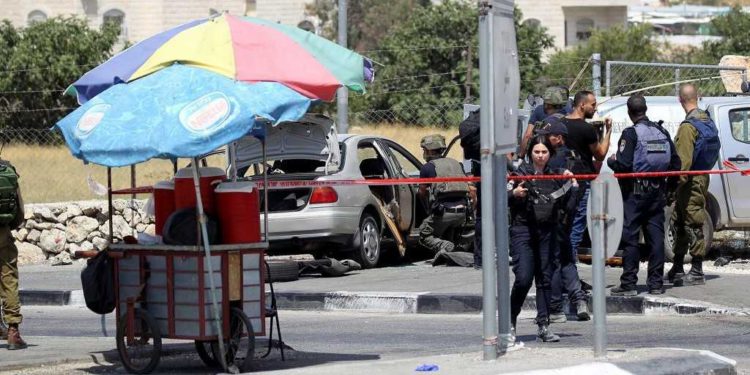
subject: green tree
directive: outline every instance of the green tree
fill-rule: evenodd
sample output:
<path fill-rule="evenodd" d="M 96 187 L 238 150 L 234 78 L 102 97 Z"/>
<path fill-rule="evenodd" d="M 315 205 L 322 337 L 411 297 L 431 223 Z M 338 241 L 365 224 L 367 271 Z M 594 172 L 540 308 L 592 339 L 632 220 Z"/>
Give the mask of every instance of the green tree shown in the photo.
<path fill-rule="evenodd" d="M 120 30 L 118 25 L 106 23 L 100 30 L 91 30 L 84 19 L 59 17 L 33 24 L 29 27 L 15 29 L 6 21 L 0 25 L 0 55 L 4 56 L 4 69 L 0 74 L 0 126 L 22 128 L 48 128 L 65 115 L 76 105 L 75 99 L 61 94 L 64 89 L 87 71 L 109 58 L 118 38 Z"/>
<path fill-rule="evenodd" d="M 371 121 L 384 120 L 431 125 L 456 125 L 460 120 L 461 113 L 459 104 L 462 100 L 479 97 L 478 40 L 478 10 L 474 1 L 445 0 L 440 3 L 418 9 L 404 22 L 392 30 L 378 45 L 378 53 L 371 56 L 381 65 L 371 95 L 361 100 L 354 99 L 359 108 L 364 108 L 389 111 L 389 117 L 384 118 L 378 114 Z M 516 9 L 517 46 L 521 56 L 519 62 L 523 92 L 530 90 L 527 83 L 534 80 L 541 70 L 540 60 L 543 50 L 552 46 L 553 40 L 542 27 L 522 24 L 520 11 Z"/>
<path fill-rule="evenodd" d="M 378 43 L 392 28 L 397 26 L 408 18 L 413 10 L 417 8 L 430 5 L 430 0 L 348 0 L 347 23 L 348 28 L 347 35 L 348 45 L 353 49 L 361 52 L 375 49 Z M 316 0 L 306 5 L 305 15 L 316 17 L 319 21 L 317 25 L 323 36 L 332 40 L 336 40 L 337 34 L 337 21 L 338 13 L 337 0 Z"/>
<path fill-rule="evenodd" d="M 593 53 L 601 53 L 601 66 L 605 67 L 608 60 L 616 60 L 650 62 L 657 61 L 663 46 L 651 38 L 651 30 L 649 25 L 626 27 L 617 26 L 607 29 L 593 31 L 587 42 L 568 50 L 560 51 L 550 56 L 549 60 L 539 81 L 545 84 L 552 84 L 568 86 L 574 91 L 582 89 L 592 89 L 592 80 L 590 66 L 582 74 L 581 71 Z M 644 83 L 653 81 L 653 77 L 649 77 L 649 70 L 631 72 L 626 78 L 627 82 L 621 83 L 620 92 L 642 87 Z M 580 77 L 574 87 L 570 87 L 580 72 Z"/>
<path fill-rule="evenodd" d="M 708 64 L 718 64 L 721 58 L 725 55 L 750 55 L 750 14 L 743 11 L 740 6 L 734 6 L 730 11 L 711 20 L 711 25 L 718 35 L 723 36 L 722 40 L 703 42 L 703 51 L 697 51 L 696 58 L 696 62 Z"/>

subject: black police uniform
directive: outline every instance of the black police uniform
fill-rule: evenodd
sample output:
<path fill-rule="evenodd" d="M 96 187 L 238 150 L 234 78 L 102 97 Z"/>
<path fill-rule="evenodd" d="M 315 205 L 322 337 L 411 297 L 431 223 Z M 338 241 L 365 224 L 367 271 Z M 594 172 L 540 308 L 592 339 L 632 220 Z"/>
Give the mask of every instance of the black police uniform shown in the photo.
<path fill-rule="evenodd" d="M 624 221 L 622 239 L 622 246 L 624 247 L 623 268 L 619 290 L 613 290 L 612 294 L 635 294 L 640 256 L 640 252 L 638 244 L 640 232 L 643 228 L 646 244 L 649 250 L 649 260 L 647 284 L 650 292 L 659 293 L 663 285 L 664 251 L 664 207 L 666 206 L 667 178 L 649 178 L 647 179 L 620 179 L 624 205 Z M 608 165 L 615 173 L 625 173 L 643 171 L 649 168 L 649 158 L 636 155 L 639 140 L 636 125 L 640 124 L 646 125 L 651 130 L 655 129 L 664 134 L 670 150 L 662 150 L 670 153 L 668 167 L 659 169 L 673 171 L 680 171 L 681 163 L 673 143 L 667 131 L 644 116 L 633 126 L 625 128 L 618 143 L 617 159 L 608 159 Z M 640 155 L 646 155 L 643 150 Z"/>

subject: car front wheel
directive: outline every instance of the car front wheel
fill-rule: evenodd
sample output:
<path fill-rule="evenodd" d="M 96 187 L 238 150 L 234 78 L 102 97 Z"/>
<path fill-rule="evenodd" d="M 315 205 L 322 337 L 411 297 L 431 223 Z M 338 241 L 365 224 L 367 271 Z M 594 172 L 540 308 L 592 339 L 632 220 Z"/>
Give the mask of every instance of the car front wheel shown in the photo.
<path fill-rule="evenodd" d="M 379 260 L 381 253 L 380 229 L 376 220 L 371 214 L 365 213 L 361 219 L 358 234 L 358 246 L 354 249 L 353 258 L 364 268 L 372 268 L 376 266 Z"/>

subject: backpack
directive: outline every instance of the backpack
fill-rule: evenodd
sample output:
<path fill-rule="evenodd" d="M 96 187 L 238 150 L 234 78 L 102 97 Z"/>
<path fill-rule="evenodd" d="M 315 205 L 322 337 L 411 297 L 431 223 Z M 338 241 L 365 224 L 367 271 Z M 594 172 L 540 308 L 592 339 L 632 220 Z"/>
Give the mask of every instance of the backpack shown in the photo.
<path fill-rule="evenodd" d="M 465 159 L 480 160 L 480 111 L 478 108 L 477 110 L 470 112 L 467 118 L 462 121 L 459 126 L 459 130 L 460 144 L 463 149 Z"/>
<path fill-rule="evenodd" d="M 714 122 L 710 118 L 705 122 L 695 118 L 690 118 L 686 120 L 697 129 L 699 134 L 696 140 L 691 168 L 691 170 L 711 170 L 718 160 L 721 146 L 720 140 L 718 134 L 718 130 Z"/>
<path fill-rule="evenodd" d="M 18 179 L 19 177 L 15 169 L 10 162 L 4 160 L 0 160 L 0 225 L 9 225 L 15 221 L 16 221 L 19 210 L 18 189 Z"/>
<path fill-rule="evenodd" d="M 87 265 L 81 272 L 81 280 L 84 297 L 87 307 L 93 312 L 100 314 L 107 314 L 115 310 L 116 300 L 114 273 L 114 259 L 110 258 L 106 251 L 101 251 L 95 256 L 87 260 Z"/>

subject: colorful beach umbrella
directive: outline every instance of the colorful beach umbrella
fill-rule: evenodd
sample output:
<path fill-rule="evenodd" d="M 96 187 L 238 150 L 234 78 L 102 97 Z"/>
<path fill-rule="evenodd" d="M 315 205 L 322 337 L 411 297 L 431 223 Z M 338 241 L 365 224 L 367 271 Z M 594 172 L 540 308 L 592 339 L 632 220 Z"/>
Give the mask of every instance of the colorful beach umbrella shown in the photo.
<path fill-rule="evenodd" d="M 297 120 L 305 114 L 313 100 L 282 84 L 274 82 L 244 83 L 197 67 L 178 64 L 174 64 L 133 82 L 114 85 L 75 110 L 55 125 L 63 132 L 66 143 L 74 156 L 84 161 L 110 167 L 119 167 L 138 163 L 154 158 L 192 158 L 211 152 L 248 134 L 262 137 L 265 127 L 258 117 L 275 123 Z"/>
<path fill-rule="evenodd" d="M 82 105 L 114 84 L 134 81 L 177 63 L 198 67 L 242 82 L 278 82 L 312 99 L 332 101 L 338 88 L 344 86 L 356 92 L 365 92 L 365 81 L 371 81 L 374 75 L 371 62 L 362 56 L 328 40 L 301 29 L 260 19 L 223 14 L 217 17 L 192 21 L 163 32 L 138 43 L 85 74 L 68 88 L 67 93 L 76 95 Z"/>

